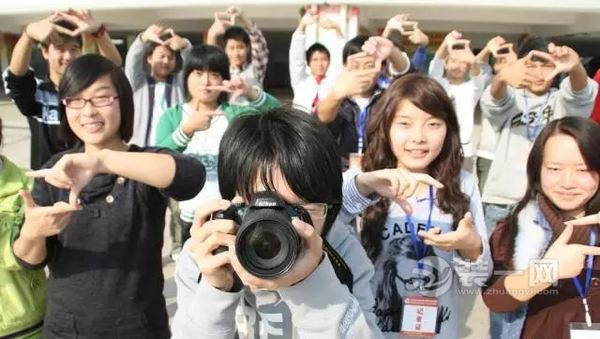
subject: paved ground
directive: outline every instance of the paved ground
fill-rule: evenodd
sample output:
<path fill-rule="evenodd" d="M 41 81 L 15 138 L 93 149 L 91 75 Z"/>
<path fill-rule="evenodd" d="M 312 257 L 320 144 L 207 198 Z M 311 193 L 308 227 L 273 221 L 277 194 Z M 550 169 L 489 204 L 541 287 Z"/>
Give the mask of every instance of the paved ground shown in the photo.
<path fill-rule="evenodd" d="M 2 117 L 4 128 L 4 144 L 0 151 L 4 155 L 22 167 L 27 168 L 29 164 L 30 137 L 26 119 L 19 114 L 16 108 L 12 103 L 5 101 L 0 101 L 0 117 Z M 488 315 L 488 310 L 483 304 L 479 295 L 475 296 L 463 296 L 466 300 L 465 304 L 470 306 L 464 312 L 463 319 L 460 323 L 464 324 L 462 331 L 461 338 L 479 339 L 488 338 L 487 331 L 489 326 Z M 165 234 L 165 246 L 163 249 L 163 270 L 165 278 L 165 284 L 164 293 L 166 300 L 169 313 L 171 318 L 176 309 L 176 290 L 173 278 L 174 268 L 174 262 L 169 258 L 170 246 L 170 236 L 167 231 Z"/>

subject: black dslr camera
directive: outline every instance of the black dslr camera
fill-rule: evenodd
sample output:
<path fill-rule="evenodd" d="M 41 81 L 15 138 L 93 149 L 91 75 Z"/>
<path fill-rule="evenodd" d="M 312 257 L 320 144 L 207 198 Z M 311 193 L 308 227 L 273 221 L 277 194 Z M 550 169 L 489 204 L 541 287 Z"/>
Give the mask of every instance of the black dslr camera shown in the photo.
<path fill-rule="evenodd" d="M 302 249 L 302 241 L 291 222 L 292 217 L 296 217 L 312 226 L 312 221 L 309 214 L 304 208 L 287 204 L 275 193 L 271 191 L 263 191 L 255 194 L 249 205 L 241 204 L 233 204 L 225 210 L 218 211 L 213 214 L 212 219 L 227 219 L 235 221 L 239 226 L 236 237 L 236 251 L 239 262 L 249 273 L 259 278 L 274 279 L 286 274 L 294 264 Z M 215 251 L 218 252 L 225 250 L 223 247 Z"/>

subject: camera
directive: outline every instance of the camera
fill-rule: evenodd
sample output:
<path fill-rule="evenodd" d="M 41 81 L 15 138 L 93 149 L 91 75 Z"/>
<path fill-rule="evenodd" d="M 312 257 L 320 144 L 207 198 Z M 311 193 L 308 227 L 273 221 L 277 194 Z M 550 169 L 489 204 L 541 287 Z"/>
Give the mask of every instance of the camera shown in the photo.
<path fill-rule="evenodd" d="M 235 243 L 237 257 L 241 265 L 251 274 L 259 278 L 274 279 L 286 274 L 291 268 L 299 256 L 302 249 L 302 241 L 291 222 L 293 217 L 297 217 L 308 224 L 313 225 L 309 214 L 302 207 L 286 204 L 275 192 L 269 191 L 255 193 L 249 205 L 241 204 L 233 204 L 225 210 L 217 211 L 212 215 L 212 219 L 227 219 L 235 221 L 240 227 L 237 231 Z M 226 248 L 218 248 L 216 252 L 224 251 Z"/>

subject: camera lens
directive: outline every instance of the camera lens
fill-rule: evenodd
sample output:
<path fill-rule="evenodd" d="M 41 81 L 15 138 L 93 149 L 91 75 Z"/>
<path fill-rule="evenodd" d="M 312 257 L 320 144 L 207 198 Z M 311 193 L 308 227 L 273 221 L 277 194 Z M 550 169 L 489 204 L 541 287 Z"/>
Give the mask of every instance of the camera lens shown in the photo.
<path fill-rule="evenodd" d="M 263 259 L 273 259 L 279 252 L 281 248 L 281 243 L 279 239 L 276 234 L 268 230 L 265 230 L 261 232 L 256 231 L 252 233 L 248 240 L 251 248 L 256 254 L 258 256 Z"/>
<path fill-rule="evenodd" d="M 300 251 L 300 239 L 289 219 L 287 215 L 280 211 L 265 209 L 253 211 L 249 213 L 240 228 L 236 240 L 236 248 L 238 258 L 241 264 L 250 274 L 262 278 L 275 278 L 287 273 L 294 263 Z"/>

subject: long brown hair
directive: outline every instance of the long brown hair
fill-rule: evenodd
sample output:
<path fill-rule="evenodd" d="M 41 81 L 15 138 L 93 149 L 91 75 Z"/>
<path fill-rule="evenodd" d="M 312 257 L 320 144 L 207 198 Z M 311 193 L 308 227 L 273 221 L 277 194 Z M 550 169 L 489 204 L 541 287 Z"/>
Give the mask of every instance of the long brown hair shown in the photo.
<path fill-rule="evenodd" d="M 543 192 L 541 185 L 541 172 L 543 163 L 544 149 L 547 142 L 553 135 L 563 134 L 572 137 L 576 142 L 588 169 L 595 172 L 600 173 L 600 129 L 600 125 L 591 119 L 576 117 L 567 117 L 557 120 L 551 121 L 541 132 L 533 144 L 527 162 L 527 170 L 528 185 L 525 195 L 517 204 L 508 218 L 507 231 L 504 233 L 506 236 L 502 243 L 508 251 L 508 258 L 510 258 L 509 266 L 512 266 L 512 260 L 514 252 L 514 243 L 518 230 L 518 215 L 527 205 L 531 201 L 537 198 L 538 195 L 542 195 L 549 203 L 550 207 L 556 215 L 561 215 L 561 210 L 548 199 Z M 600 191 L 599 189 L 586 205 L 586 215 L 600 212 Z M 551 242 L 552 243 L 559 234 L 553 234 Z M 571 240 L 576 240 L 576 233 Z M 584 239 L 579 239 L 582 243 Z"/>
<path fill-rule="evenodd" d="M 418 74 L 411 74 L 396 80 L 386 91 L 374 107 L 366 127 L 367 147 L 362 161 L 363 171 L 371 171 L 389 168 L 396 168 L 397 160 L 392 151 L 389 132 L 400 103 L 404 100 L 408 100 L 418 108 L 445 122 L 447 130 L 442 150 L 435 160 L 428 166 L 428 174 L 444 184 L 444 188 L 437 190 L 436 199 L 436 204 L 443 212 L 453 215 L 453 230 L 469 208 L 469 197 L 460 190 L 460 173 L 464 157 L 460 142 L 458 121 L 452 102 L 441 85 L 431 78 Z M 382 244 L 381 236 L 390 205 L 390 200 L 384 198 L 364 212 L 364 226 L 361 235 L 361 240 L 370 258 L 374 261 L 381 252 Z"/>

